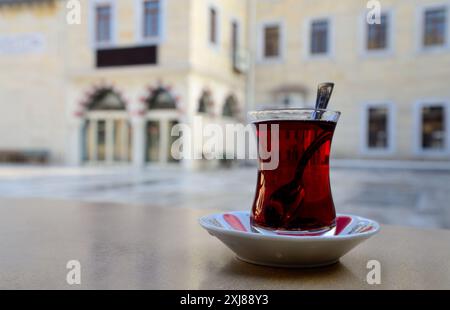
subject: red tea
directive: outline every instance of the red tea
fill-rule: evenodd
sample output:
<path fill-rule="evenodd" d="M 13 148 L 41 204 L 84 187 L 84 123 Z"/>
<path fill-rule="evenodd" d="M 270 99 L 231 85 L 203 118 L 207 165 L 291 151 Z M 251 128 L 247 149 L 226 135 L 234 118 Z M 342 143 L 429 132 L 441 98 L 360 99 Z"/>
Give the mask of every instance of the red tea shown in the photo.
<path fill-rule="evenodd" d="M 279 164 L 275 170 L 259 170 L 255 199 L 252 210 L 252 224 L 257 227 L 273 230 L 290 231 L 304 231 L 308 232 L 327 231 L 334 227 L 336 214 L 331 192 L 329 176 L 329 158 L 332 139 L 336 125 L 336 122 L 319 120 L 279 120 L 275 121 L 264 121 L 255 123 L 259 144 L 263 133 L 265 138 L 271 136 L 271 125 L 277 124 L 279 128 Z"/>

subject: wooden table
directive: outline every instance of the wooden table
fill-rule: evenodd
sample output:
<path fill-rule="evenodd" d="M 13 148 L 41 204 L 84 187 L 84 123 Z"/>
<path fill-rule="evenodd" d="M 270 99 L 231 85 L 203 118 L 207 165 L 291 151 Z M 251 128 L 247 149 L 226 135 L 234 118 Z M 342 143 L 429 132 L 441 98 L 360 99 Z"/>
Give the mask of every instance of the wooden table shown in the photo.
<path fill-rule="evenodd" d="M 206 210 L 190 210 L 175 208 L 160 208 L 156 206 L 99 204 L 34 199 L 30 200 L 0 200 L 0 288 L 7 289 L 165 289 L 360 289 L 368 288 L 399 289 L 450 289 L 450 230 L 426 230 L 401 227 L 383 226 L 380 234 L 362 244 L 342 258 L 340 263 L 324 268 L 298 270 L 260 267 L 238 261 L 230 250 L 208 234 L 197 224 L 197 218 L 211 212 Z M 367 261 L 377 259 L 382 267 L 382 285 L 370 285 L 366 283 Z M 78 260 L 81 264 L 81 285 L 69 286 L 66 281 L 66 265 L 69 260 Z"/>

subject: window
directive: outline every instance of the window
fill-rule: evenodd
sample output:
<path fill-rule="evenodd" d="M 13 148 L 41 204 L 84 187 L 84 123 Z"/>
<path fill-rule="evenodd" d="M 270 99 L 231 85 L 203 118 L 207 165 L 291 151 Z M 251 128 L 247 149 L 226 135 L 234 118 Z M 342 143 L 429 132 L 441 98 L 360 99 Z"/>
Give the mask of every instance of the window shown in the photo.
<path fill-rule="evenodd" d="M 109 43 L 112 39 L 112 10 L 110 5 L 99 5 L 95 7 L 96 29 L 96 43 Z"/>
<path fill-rule="evenodd" d="M 236 69 L 238 65 L 237 62 L 238 62 L 239 44 L 239 25 L 237 21 L 233 21 L 231 25 L 231 52 L 233 67 Z"/>
<path fill-rule="evenodd" d="M 306 103 L 306 98 L 308 91 L 307 87 L 300 83 L 294 83 L 292 84 L 288 83 L 286 84 L 282 84 L 275 88 L 271 90 L 271 95 L 272 99 L 273 107 L 282 108 L 302 108 L 311 107 Z"/>
<path fill-rule="evenodd" d="M 156 162 L 160 161 L 161 133 L 160 122 L 156 121 L 148 121 L 146 125 L 146 138 L 145 157 L 147 162 Z"/>
<path fill-rule="evenodd" d="M 366 46 L 367 50 L 382 50 L 388 48 L 388 33 L 390 25 L 388 15 L 383 13 L 380 17 L 381 24 L 367 24 L 367 39 Z"/>
<path fill-rule="evenodd" d="M 388 122 L 388 107 L 369 107 L 367 113 L 368 117 L 367 122 L 368 122 L 367 139 L 367 145 L 368 149 L 387 149 L 389 145 L 388 136 L 388 129 L 389 131 Z"/>
<path fill-rule="evenodd" d="M 271 26 L 266 26 L 264 29 L 264 58 L 275 58 L 280 56 L 280 30 L 278 25 L 275 25 Z"/>
<path fill-rule="evenodd" d="M 262 63 L 274 63 L 279 62 L 283 60 L 284 52 L 285 34 L 283 21 L 267 21 L 261 23 L 258 27 L 258 47 L 257 51 L 258 55 L 258 60 Z"/>
<path fill-rule="evenodd" d="M 213 45 L 218 45 L 218 13 L 216 8 L 210 6 L 209 11 L 209 42 Z"/>
<path fill-rule="evenodd" d="M 143 38 L 152 38 L 160 36 L 160 0 L 149 0 L 143 2 Z"/>
<path fill-rule="evenodd" d="M 278 99 L 278 100 L 275 101 L 279 103 L 279 104 L 286 108 L 305 108 L 306 106 L 304 98 L 304 96 L 302 93 L 292 92 L 285 92 L 287 93 L 277 95 Z"/>
<path fill-rule="evenodd" d="M 145 161 L 148 163 L 153 163 L 157 162 L 164 163 L 176 163 L 181 156 L 177 151 L 172 152 L 172 145 L 180 137 L 171 135 L 173 128 L 180 122 L 173 116 L 167 119 L 147 117 L 145 136 L 146 140 L 144 152 L 145 152 Z"/>
<path fill-rule="evenodd" d="M 445 110 L 444 106 L 440 105 L 428 105 L 421 108 L 421 148 L 424 150 L 434 150 L 441 151 L 445 149 L 446 132 L 445 123 L 446 123 L 445 116 Z"/>
<path fill-rule="evenodd" d="M 132 127 L 130 123 L 127 119 L 115 119 L 111 120 L 112 124 L 113 148 L 113 161 L 118 162 L 127 162 L 131 161 L 132 157 L 131 150 L 132 152 Z"/>
<path fill-rule="evenodd" d="M 237 117 L 238 113 L 238 103 L 236 98 L 234 95 L 230 95 L 226 98 L 222 111 L 222 116 L 229 117 Z"/>
<path fill-rule="evenodd" d="M 126 108 L 125 102 L 120 95 L 110 88 L 103 88 L 98 90 L 91 96 L 86 104 L 88 110 L 94 111 L 98 111 L 125 110 Z"/>
<path fill-rule="evenodd" d="M 380 103 L 376 102 L 374 103 L 370 103 L 363 106 L 361 140 L 361 153 L 368 155 L 390 155 L 394 153 L 395 149 L 395 105 L 392 103 Z"/>
<path fill-rule="evenodd" d="M 135 35 L 136 39 L 140 45 L 157 45 L 161 43 L 165 35 L 165 20 L 166 0 L 135 0 L 135 27 L 136 31 Z"/>
<path fill-rule="evenodd" d="M 176 101 L 169 91 L 162 87 L 159 87 L 153 91 L 149 97 L 146 101 L 149 110 L 150 109 L 176 109 Z"/>
<path fill-rule="evenodd" d="M 209 93 L 211 92 L 206 90 L 205 92 L 204 90 L 199 100 L 199 103 L 197 112 L 203 114 L 208 114 L 212 115 L 214 111 L 214 105 L 211 93 Z"/>
<path fill-rule="evenodd" d="M 327 54 L 329 51 L 329 20 L 316 20 L 311 23 L 310 36 L 310 54 L 315 55 Z"/>
<path fill-rule="evenodd" d="M 97 123 L 97 140 L 96 138 L 97 144 L 97 160 L 101 161 L 105 161 L 106 159 L 106 130 L 107 132 L 106 125 L 106 121 L 104 120 L 99 120 Z"/>
<path fill-rule="evenodd" d="M 424 27 L 423 34 L 423 47 L 431 47 L 442 46 L 446 44 L 446 39 L 447 17 L 447 13 L 446 9 L 442 7 L 443 8 L 436 8 L 425 10 L 423 18 Z"/>
<path fill-rule="evenodd" d="M 116 0 L 91 0 L 89 3 L 89 37 L 91 48 L 94 50 L 101 50 L 113 47 L 116 42 L 117 35 L 116 30 Z"/>

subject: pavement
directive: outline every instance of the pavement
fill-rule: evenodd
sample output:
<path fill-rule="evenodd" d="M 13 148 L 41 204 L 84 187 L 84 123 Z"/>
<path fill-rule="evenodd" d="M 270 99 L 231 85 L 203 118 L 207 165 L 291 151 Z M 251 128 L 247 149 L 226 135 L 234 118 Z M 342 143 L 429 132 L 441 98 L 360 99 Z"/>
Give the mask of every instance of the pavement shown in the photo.
<path fill-rule="evenodd" d="M 224 210 L 250 210 L 253 198 L 256 178 L 256 168 L 250 167 L 189 172 L 178 167 L 150 167 L 139 169 L 127 167 L 85 167 L 81 168 L 57 167 L 0 166 L 0 199 L 24 199 L 35 198 L 49 200 L 60 200 L 153 206 L 169 208 L 178 208 Z M 340 213 L 350 213 L 372 218 L 383 224 L 403 225 L 426 228 L 439 228 L 450 229 L 450 171 L 446 169 L 411 169 L 407 167 L 396 169 L 379 167 L 371 168 L 347 165 L 335 165 L 331 170 L 331 182 L 336 209 Z"/>

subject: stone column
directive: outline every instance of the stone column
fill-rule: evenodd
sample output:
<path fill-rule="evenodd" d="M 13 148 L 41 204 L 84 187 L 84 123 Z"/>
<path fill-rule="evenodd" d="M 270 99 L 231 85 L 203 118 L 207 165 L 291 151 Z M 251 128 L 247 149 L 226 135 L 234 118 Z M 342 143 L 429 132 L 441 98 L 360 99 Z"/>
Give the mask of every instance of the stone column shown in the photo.
<path fill-rule="evenodd" d="M 145 134 L 145 120 L 143 116 L 140 115 L 132 117 L 132 121 L 132 161 L 134 166 L 138 168 L 145 166 L 145 147 L 146 143 Z"/>
<path fill-rule="evenodd" d="M 76 118 L 70 121 L 69 134 L 69 141 L 67 159 L 68 164 L 74 166 L 81 166 L 82 162 L 82 155 L 83 157 L 82 150 L 83 150 L 82 143 L 83 139 L 82 135 L 82 131 L 85 120 L 81 118 Z"/>

